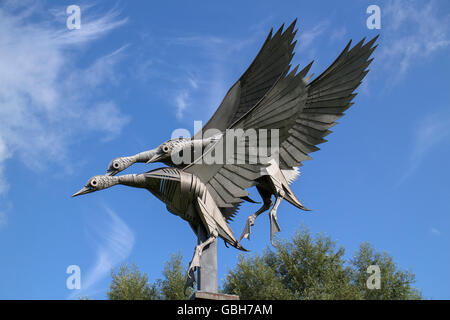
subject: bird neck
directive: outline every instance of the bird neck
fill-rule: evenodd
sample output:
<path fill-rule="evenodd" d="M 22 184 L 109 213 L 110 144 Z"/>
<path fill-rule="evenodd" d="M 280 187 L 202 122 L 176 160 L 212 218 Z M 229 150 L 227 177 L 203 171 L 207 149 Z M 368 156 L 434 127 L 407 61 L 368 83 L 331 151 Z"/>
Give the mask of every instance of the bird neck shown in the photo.
<path fill-rule="evenodd" d="M 143 152 L 142 152 L 129 157 L 134 163 L 138 162 L 141 163 L 145 163 L 151 159 L 156 153 L 156 151 L 154 150 L 148 150 Z"/>
<path fill-rule="evenodd" d="M 138 163 L 137 155 L 134 155 L 130 156 L 122 157 L 123 161 L 124 160 L 128 167 L 129 166 L 135 164 L 137 161 Z"/>
<path fill-rule="evenodd" d="M 143 174 L 128 174 L 124 175 L 118 176 L 113 177 L 118 179 L 116 184 L 120 184 L 129 186 L 133 187 L 144 188 L 146 187 L 145 181 L 146 182 L 145 178 Z"/>
<path fill-rule="evenodd" d="M 119 183 L 119 178 L 116 176 L 100 175 L 95 178 L 98 180 L 99 186 L 98 186 L 100 190 L 103 189 L 109 188 Z"/>

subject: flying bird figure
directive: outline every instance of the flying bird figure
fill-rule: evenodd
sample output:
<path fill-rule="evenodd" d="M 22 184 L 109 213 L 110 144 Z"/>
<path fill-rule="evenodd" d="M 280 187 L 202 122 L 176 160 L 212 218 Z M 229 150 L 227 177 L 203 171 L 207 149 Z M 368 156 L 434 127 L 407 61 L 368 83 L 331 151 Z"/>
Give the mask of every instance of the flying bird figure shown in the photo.
<path fill-rule="evenodd" d="M 309 154 L 320 149 L 316 145 L 327 141 L 323 138 L 330 133 L 330 129 L 352 104 L 352 100 L 356 95 L 354 91 L 367 73 L 377 37 L 364 44 L 364 39 L 350 49 L 351 41 L 333 63 L 320 75 L 310 82 L 307 76 L 311 63 L 297 74 L 298 66 L 289 72 L 294 47 L 295 21 L 282 33 L 282 26 L 272 38 L 272 31 L 257 56 L 248 69 L 230 89 L 216 112 L 199 133 L 188 139 L 175 139 L 167 141 L 156 148 L 130 157 L 116 158 L 111 162 L 105 175 L 93 176 L 75 196 L 100 190 L 119 184 L 146 189 L 167 205 L 167 210 L 187 221 L 200 240 L 196 248 L 188 270 L 186 286 L 191 286 L 194 280 L 193 271 L 200 266 L 201 252 L 218 237 L 237 249 L 245 250 L 239 243 L 242 238 L 250 238 L 250 228 L 259 214 L 270 209 L 271 239 L 280 230 L 276 213 L 280 202 L 284 199 L 300 209 L 307 210 L 298 200 L 289 186 L 298 176 L 298 169 L 303 161 L 311 159 Z M 263 200 L 263 206 L 249 217 L 238 242 L 228 223 L 237 212 L 243 200 L 251 201 L 246 190 L 255 185 Z M 136 162 L 163 162 L 169 166 L 144 173 L 119 176 L 115 175 Z M 223 147 L 231 140 L 244 146 L 244 149 L 234 148 L 223 153 Z M 261 147 L 271 145 L 272 135 L 261 134 L 273 130 L 277 133 L 277 148 Z M 194 155 L 189 163 L 174 161 L 181 153 Z M 213 155 L 222 154 L 222 161 L 210 163 L 206 160 Z M 254 145 L 248 135 L 249 130 L 256 133 L 258 144 Z M 201 229 L 208 236 L 200 241 Z M 227 131 L 232 129 L 235 134 L 230 138 Z M 266 148 L 264 156 L 258 152 Z M 271 202 L 275 195 L 275 204 Z"/>
<path fill-rule="evenodd" d="M 200 232 L 199 228 L 205 228 L 207 239 L 196 246 L 192 260 L 189 266 L 185 289 L 193 285 L 194 281 L 194 272 L 196 268 L 200 266 L 200 257 L 204 248 L 210 244 L 218 237 L 222 238 L 225 242 L 240 250 L 246 251 L 237 241 L 214 199 L 203 182 L 196 176 L 190 173 L 174 168 L 161 168 L 141 174 L 130 174 L 118 176 L 104 175 L 98 175 L 89 179 L 84 187 L 73 195 L 73 197 L 109 188 L 115 185 L 119 184 L 137 188 L 147 189 L 160 200 L 165 203 L 168 211 L 180 217 L 189 223 L 194 233 Z"/>
<path fill-rule="evenodd" d="M 290 63 L 294 55 L 293 51 L 296 44 L 293 40 L 297 31 L 295 29 L 296 20 L 283 32 L 283 26 L 273 35 L 272 29 L 255 59 L 246 71 L 230 89 L 213 116 L 202 129 L 200 134 L 196 134 L 191 138 L 182 138 L 169 140 L 154 149 L 142 152 L 135 155 L 113 159 L 108 166 L 107 174 L 114 175 L 139 162 L 144 163 L 161 162 L 167 165 L 182 169 L 192 162 L 173 163 L 174 156 L 182 152 L 191 154 L 190 159 L 195 159 L 202 156 L 205 150 L 220 139 L 225 131 L 231 128 L 233 124 L 249 111 L 273 86 L 277 81 L 290 67 Z M 310 211 L 301 204 L 289 186 L 299 175 L 298 167 L 288 168 L 281 170 L 275 163 L 270 167 L 271 173 L 263 176 L 256 181 L 256 187 L 262 198 L 263 203 L 260 209 L 248 217 L 245 229 L 239 240 L 250 237 L 250 228 L 258 215 L 273 207 L 270 214 L 271 228 L 271 241 L 275 232 L 280 230 L 276 217 L 276 209 L 283 198 L 302 210 Z M 218 199 L 219 203 L 224 204 L 220 191 L 224 186 L 219 179 L 210 187 Z M 237 208 L 237 205 L 228 206 L 226 217 L 230 221 Z M 272 203 L 272 195 L 277 196 L 278 202 Z M 242 197 L 243 200 L 253 202 L 249 197 Z M 304 69 L 304 75 L 309 69 L 310 65 Z"/>
<path fill-rule="evenodd" d="M 189 138 L 180 138 L 167 141 L 156 148 L 132 156 L 116 158 L 108 165 L 107 174 L 114 175 L 137 162 L 160 162 L 184 170 L 190 167 L 189 163 L 177 163 L 173 161 L 179 153 L 193 153 L 194 163 L 209 153 L 214 152 L 215 146 L 223 145 L 225 131 L 231 129 L 258 129 L 279 130 L 279 148 L 267 156 L 264 163 L 259 158 L 259 167 L 252 166 L 260 173 L 251 175 L 252 179 L 248 187 L 255 185 L 264 202 L 261 208 L 249 216 L 239 241 L 250 236 L 250 227 L 254 225 L 255 218 L 272 207 L 269 213 L 271 242 L 280 229 L 277 219 L 277 209 L 283 198 L 300 209 L 308 211 L 291 190 L 290 185 L 299 175 L 298 167 L 302 166 L 303 161 L 311 159 L 309 154 L 318 150 L 317 145 L 326 141 L 324 137 L 331 133 L 330 129 L 352 104 L 352 100 L 356 95 L 354 91 L 368 72 L 367 68 L 373 59 L 369 59 L 376 46 L 373 46 L 378 36 L 364 44 L 364 39 L 350 49 L 351 41 L 333 63 L 319 76 L 311 82 L 306 76 L 313 62 L 297 73 L 298 66 L 288 74 L 295 44 L 291 42 L 296 34 L 295 21 L 282 33 L 283 25 L 273 37 L 271 31 L 259 53 L 248 69 L 231 88 L 213 116 L 202 129 L 202 134 Z M 247 195 L 236 193 L 234 186 L 247 174 L 245 165 L 231 167 L 220 167 L 221 172 L 215 177 L 208 181 L 207 188 L 220 207 L 227 221 L 232 219 L 242 200 L 252 201 Z M 201 170 L 214 171 L 219 167 L 212 165 Z M 248 159 L 248 155 L 240 156 L 239 160 Z M 192 151 L 200 148 L 200 155 Z M 271 199 L 275 195 L 275 204 Z M 230 198 L 235 201 L 227 203 Z M 269 141 L 264 145 L 271 145 Z"/>

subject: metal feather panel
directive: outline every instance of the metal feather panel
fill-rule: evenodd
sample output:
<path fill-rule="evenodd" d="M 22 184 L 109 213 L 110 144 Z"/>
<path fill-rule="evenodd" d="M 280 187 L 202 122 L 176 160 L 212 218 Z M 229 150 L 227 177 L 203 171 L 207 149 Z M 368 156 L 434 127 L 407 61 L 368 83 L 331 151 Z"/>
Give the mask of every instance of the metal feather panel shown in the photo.
<path fill-rule="evenodd" d="M 272 29 L 270 32 L 259 52 L 248 68 L 234 85 L 230 88 L 219 107 L 211 118 L 202 129 L 203 133 L 212 128 L 222 131 L 228 128 L 236 121 L 246 114 L 273 86 L 283 73 L 289 66 L 294 53 L 295 42 L 292 43 L 296 33 L 295 26 L 296 20 L 283 32 L 284 24 L 272 37 Z M 209 137 L 206 134 L 204 138 Z"/>

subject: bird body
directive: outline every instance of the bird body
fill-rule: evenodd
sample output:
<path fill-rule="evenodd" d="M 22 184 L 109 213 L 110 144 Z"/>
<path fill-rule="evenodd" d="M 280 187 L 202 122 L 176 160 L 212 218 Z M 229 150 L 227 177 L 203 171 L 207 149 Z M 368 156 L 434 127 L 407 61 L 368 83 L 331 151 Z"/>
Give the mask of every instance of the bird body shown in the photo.
<path fill-rule="evenodd" d="M 263 201 L 262 207 L 249 217 L 239 241 L 250 236 L 250 228 L 253 224 L 257 216 L 267 210 L 274 204 L 274 208 L 269 215 L 271 223 L 271 242 L 274 236 L 280 229 L 277 221 L 276 210 L 278 206 L 281 199 L 285 199 L 290 203 L 300 209 L 306 211 L 310 211 L 299 201 L 290 187 L 290 185 L 298 176 L 298 168 L 281 170 L 275 160 L 273 159 L 269 161 L 269 166 L 261 168 L 261 177 L 256 180 L 256 187 Z M 142 162 L 152 163 L 156 161 L 164 163 L 174 167 L 178 164 L 178 168 L 184 168 L 193 161 L 186 163 L 180 161 L 180 153 L 184 155 L 189 154 L 195 154 L 194 148 L 200 147 L 207 147 L 222 138 L 223 134 L 218 134 L 212 138 L 208 138 L 204 140 L 184 138 L 184 139 L 169 140 L 153 150 L 149 150 L 130 157 L 117 158 L 110 163 L 107 173 L 115 174 L 114 166 L 116 162 L 121 162 L 126 163 L 128 159 L 138 159 Z M 272 201 L 272 194 L 280 201 L 275 200 L 275 205 Z M 157 150 L 164 150 L 165 152 L 160 152 Z M 291 177 L 288 180 L 285 175 Z M 155 158 L 155 154 L 160 156 Z M 188 159 L 192 159 L 191 155 Z"/>
<path fill-rule="evenodd" d="M 154 170 L 141 174 L 129 174 L 120 176 L 102 175 L 98 175 L 91 178 L 82 189 L 72 196 L 76 196 L 108 188 L 118 184 L 124 185 L 132 187 L 146 189 L 165 204 L 169 212 L 179 217 L 188 222 L 194 232 L 197 233 L 198 227 L 203 227 L 206 232 L 207 240 L 196 246 L 193 257 L 188 270 L 188 276 L 185 289 L 193 284 L 194 280 L 194 272 L 196 268 L 200 266 L 200 256 L 204 248 L 218 237 L 222 238 L 225 242 L 242 251 L 246 251 L 238 242 L 235 238 L 233 233 L 213 198 L 202 181 L 197 177 L 190 173 L 184 172 L 176 168 L 167 167 Z"/>
<path fill-rule="evenodd" d="M 119 176 L 100 175 L 92 177 L 83 189 L 73 195 L 76 196 L 108 188 L 118 184 L 124 185 L 137 188 L 144 188 L 151 192 L 153 195 L 166 204 L 168 211 L 178 216 L 189 223 L 194 230 L 197 230 L 198 225 L 202 224 L 205 228 L 208 234 L 220 237 L 233 246 L 239 249 L 243 249 L 237 242 L 230 228 L 203 182 L 193 174 L 182 171 L 176 168 L 165 167 L 140 174 L 130 174 Z"/>

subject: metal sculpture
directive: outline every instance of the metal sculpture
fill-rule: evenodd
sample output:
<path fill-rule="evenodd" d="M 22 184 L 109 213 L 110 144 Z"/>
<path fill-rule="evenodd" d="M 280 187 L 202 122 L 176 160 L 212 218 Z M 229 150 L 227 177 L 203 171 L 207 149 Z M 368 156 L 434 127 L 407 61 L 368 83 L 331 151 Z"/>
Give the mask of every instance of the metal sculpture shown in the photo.
<path fill-rule="evenodd" d="M 246 251 L 237 241 L 234 236 L 232 231 L 210 193 L 200 179 L 194 175 L 175 168 L 161 168 L 142 174 L 131 174 L 119 176 L 99 175 L 90 178 L 84 187 L 73 195 L 73 197 L 105 189 L 113 186 L 119 184 L 137 188 L 144 188 L 148 190 L 160 200 L 165 203 L 168 211 L 178 216 L 187 221 L 195 233 L 199 233 L 199 228 L 206 230 L 207 240 L 196 246 L 192 260 L 189 266 L 187 283 L 185 288 L 192 285 L 194 281 L 194 272 L 196 268 L 200 266 L 200 257 L 204 248 L 210 244 L 218 237 L 222 238 L 225 242 L 240 250 Z"/>
<path fill-rule="evenodd" d="M 261 168 L 263 172 L 260 177 L 255 180 L 257 190 L 262 197 L 263 203 L 260 209 L 248 217 L 244 230 L 240 237 L 239 242 L 244 238 L 250 239 L 250 229 L 254 224 L 255 220 L 259 215 L 272 207 L 272 209 L 269 213 L 270 223 L 270 237 L 272 244 L 274 236 L 280 229 L 277 219 L 277 209 L 282 199 L 286 199 L 291 204 L 305 211 L 310 211 L 297 198 L 290 187 L 290 183 L 296 180 L 299 175 L 298 167 L 281 170 L 276 162 L 272 159 L 267 167 Z M 172 161 L 180 152 L 185 153 L 191 152 L 200 146 L 206 150 L 213 143 L 219 141 L 222 137 L 222 133 L 206 139 L 175 139 L 167 141 L 154 149 L 143 152 L 133 156 L 117 158 L 111 161 L 107 170 L 107 175 L 114 175 L 124 170 L 134 163 L 139 162 L 151 163 L 156 162 L 161 162 L 174 167 L 183 168 L 188 164 L 184 163 L 176 164 Z M 255 202 L 245 195 L 242 199 L 251 202 Z M 276 199 L 275 203 L 272 202 L 272 195 L 275 195 Z"/>
<path fill-rule="evenodd" d="M 172 161 L 174 155 L 182 151 L 188 153 L 200 146 L 205 148 L 213 142 L 219 140 L 222 134 L 226 129 L 230 129 L 235 122 L 249 111 L 272 87 L 284 72 L 289 69 L 291 60 L 294 55 L 293 50 L 296 44 L 293 40 L 297 31 L 295 27 L 297 19 L 283 32 L 283 26 L 272 36 L 273 30 L 271 30 L 258 54 L 250 66 L 246 71 L 230 89 L 218 109 L 213 116 L 200 131 L 205 134 L 195 135 L 190 139 L 175 139 L 164 142 L 156 148 L 131 156 L 113 159 L 108 166 L 107 174 L 114 175 L 124 170 L 133 164 L 140 162 L 148 163 L 159 162 L 180 168 L 186 167 L 186 163 L 176 164 Z M 301 204 L 288 185 L 298 177 L 299 172 L 297 167 L 280 169 L 275 162 L 271 167 L 270 173 L 258 179 L 256 187 L 263 200 L 263 205 L 254 213 L 248 217 L 244 230 L 239 240 L 250 237 L 250 227 L 254 225 L 255 217 L 268 210 L 273 204 L 273 208 L 270 212 L 270 225 L 271 243 L 276 232 L 280 230 L 277 220 L 276 211 L 282 198 L 284 198 L 295 206 L 306 211 L 310 211 Z M 312 62 L 304 69 L 304 75 L 310 69 Z M 277 197 L 274 205 L 272 199 L 273 194 Z M 191 159 L 197 157 L 192 155 Z"/>
<path fill-rule="evenodd" d="M 147 189 L 167 205 L 168 210 L 189 222 L 193 230 L 199 237 L 199 242 L 189 267 L 187 285 L 193 285 L 193 271 L 200 266 L 200 257 L 204 249 L 219 237 L 238 249 L 244 250 L 239 243 L 242 239 L 250 237 L 250 230 L 257 216 L 270 209 L 270 241 L 280 229 L 277 219 L 277 209 L 283 198 L 301 210 L 306 210 L 289 186 L 299 175 L 298 167 L 302 166 L 303 161 L 311 159 L 309 154 L 318 150 L 317 145 L 326 141 L 324 137 L 331 133 L 330 129 L 352 104 L 352 99 L 357 95 L 353 93 L 367 73 L 371 55 L 375 49 L 376 37 L 364 44 L 364 39 L 350 49 L 351 41 L 333 63 L 320 75 L 312 81 L 306 77 L 312 62 L 297 74 L 298 66 L 288 73 L 295 45 L 295 21 L 283 32 L 283 25 L 273 37 L 271 31 L 259 53 L 248 69 L 230 89 L 216 112 L 199 133 L 190 138 L 173 139 L 165 142 L 156 148 L 132 156 L 117 158 L 110 162 L 106 175 L 91 178 L 83 189 L 73 196 L 100 190 L 119 183 Z M 253 214 L 249 216 L 239 241 L 235 239 L 228 223 L 236 213 L 242 201 L 252 201 L 246 189 L 255 185 L 263 200 L 263 206 Z M 258 136 L 258 141 L 265 140 L 263 146 L 271 145 L 268 136 L 258 134 L 263 130 L 274 130 L 278 133 L 278 149 L 266 149 L 266 156 L 250 160 L 249 149 L 258 149 L 260 145 L 251 145 L 246 132 L 252 129 Z M 162 162 L 170 166 L 138 175 L 115 175 L 137 162 Z M 233 149 L 224 153 L 223 147 L 230 138 L 225 133 L 228 129 L 241 133 L 232 137 L 245 146 L 244 151 Z M 193 154 L 191 163 L 181 163 L 173 160 L 181 153 Z M 212 154 L 223 154 L 222 162 L 211 164 L 203 160 Z M 201 237 L 201 228 L 205 231 L 206 237 Z M 271 201 L 275 195 L 275 204 Z"/>

